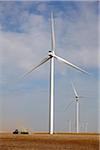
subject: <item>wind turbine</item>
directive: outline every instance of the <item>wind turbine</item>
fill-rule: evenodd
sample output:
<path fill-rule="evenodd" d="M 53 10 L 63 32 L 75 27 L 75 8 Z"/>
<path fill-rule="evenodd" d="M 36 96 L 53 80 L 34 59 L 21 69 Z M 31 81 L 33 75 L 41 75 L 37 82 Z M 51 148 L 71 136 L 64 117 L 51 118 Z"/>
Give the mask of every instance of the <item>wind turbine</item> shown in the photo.
<path fill-rule="evenodd" d="M 87 132 L 88 124 L 88 122 L 84 122 L 81 124 L 81 128 L 84 129 L 84 132 Z"/>
<path fill-rule="evenodd" d="M 43 64 L 50 60 L 50 90 L 49 105 L 49 133 L 52 134 L 53 134 L 54 130 L 54 66 L 55 68 L 54 64 L 55 58 L 60 61 L 77 70 L 78 70 L 83 73 L 88 74 L 89 74 L 88 72 L 75 65 L 64 59 L 56 55 L 55 51 L 56 49 L 55 40 L 55 36 L 54 21 L 54 16 L 52 12 L 51 14 L 51 50 L 49 52 L 47 57 L 42 60 L 39 64 L 35 66 L 26 73 L 25 73 L 23 77 L 24 77 L 29 74 L 34 70 Z"/>
<path fill-rule="evenodd" d="M 69 133 L 73 132 L 72 131 L 72 121 L 71 120 L 67 120 Z"/>
<path fill-rule="evenodd" d="M 79 120 L 79 114 L 80 116 L 79 111 L 80 113 L 79 106 L 79 99 L 82 98 L 88 98 L 84 96 L 79 96 L 79 95 L 75 87 L 75 86 L 71 80 L 71 82 L 72 87 L 75 97 L 75 101 L 72 101 L 67 105 L 66 109 L 67 109 L 75 102 L 76 102 L 76 115 L 75 113 L 76 117 L 75 121 L 76 125 L 76 132 L 79 133 L 79 127 L 80 129 Z"/>
<path fill-rule="evenodd" d="M 72 87 L 75 95 L 76 103 L 76 132 L 79 133 L 79 100 L 80 96 L 79 96 L 73 83 L 72 82 Z"/>

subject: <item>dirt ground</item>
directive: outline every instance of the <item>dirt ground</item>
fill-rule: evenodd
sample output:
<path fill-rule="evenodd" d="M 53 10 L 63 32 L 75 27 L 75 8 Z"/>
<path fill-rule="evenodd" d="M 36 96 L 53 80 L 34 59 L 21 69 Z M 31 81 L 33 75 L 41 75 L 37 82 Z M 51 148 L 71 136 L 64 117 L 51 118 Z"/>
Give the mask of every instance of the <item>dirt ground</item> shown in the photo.
<path fill-rule="evenodd" d="M 99 134 L 53 134 L 55 135 L 43 134 L 35 133 L 33 134 L 26 135 L 22 135 L 4 134 L 0 134 L 0 150 L 99 150 Z"/>

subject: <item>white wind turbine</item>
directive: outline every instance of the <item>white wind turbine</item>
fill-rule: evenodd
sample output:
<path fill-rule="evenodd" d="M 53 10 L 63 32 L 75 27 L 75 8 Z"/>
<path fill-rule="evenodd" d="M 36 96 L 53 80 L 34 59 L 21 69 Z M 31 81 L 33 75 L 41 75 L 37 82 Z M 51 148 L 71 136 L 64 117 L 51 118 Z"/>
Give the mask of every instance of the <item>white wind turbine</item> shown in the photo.
<path fill-rule="evenodd" d="M 75 95 L 76 103 L 76 132 L 79 133 L 79 99 L 80 97 L 77 92 L 73 83 L 72 82 L 72 87 Z"/>
<path fill-rule="evenodd" d="M 53 128 L 54 124 L 54 60 L 55 58 L 60 61 L 66 64 L 75 69 L 87 74 L 89 74 L 88 72 L 80 68 L 66 60 L 56 55 L 55 52 L 56 48 L 55 43 L 55 37 L 54 22 L 54 16 L 52 12 L 51 14 L 51 50 L 49 52 L 47 57 L 42 60 L 39 64 L 35 66 L 26 73 L 25 73 L 23 77 L 24 77 L 40 66 L 50 60 L 50 90 L 49 105 L 49 133 L 52 134 L 53 134 L 54 130 L 54 126 Z"/>
<path fill-rule="evenodd" d="M 75 86 L 71 80 L 71 82 L 72 88 L 75 96 L 75 100 L 70 102 L 67 106 L 66 109 L 68 109 L 75 101 L 76 103 L 76 112 L 75 117 L 76 115 L 75 122 L 76 127 L 75 125 L 76 128 L 76 132 L 79 133 L 80 123 L 79 118 L 80 114 L 78 113 L 80 113 L 79 106 L 79 101 L 80 103 L 79 99 L 82 98 L 87 98 L 89 97 L 81 96 L 79 95 L 75 87 Z"/>

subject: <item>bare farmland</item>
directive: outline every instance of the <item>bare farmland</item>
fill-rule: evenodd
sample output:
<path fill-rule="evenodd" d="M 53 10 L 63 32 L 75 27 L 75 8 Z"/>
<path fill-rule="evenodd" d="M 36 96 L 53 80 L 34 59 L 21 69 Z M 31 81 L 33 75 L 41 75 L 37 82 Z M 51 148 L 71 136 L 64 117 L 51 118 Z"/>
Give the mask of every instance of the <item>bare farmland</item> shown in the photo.
<path fill-rule="evenodd" d="M 56 134 L 52 135 L 46 134 L 40 134 L 32 133 L 34 134 L 26 135 L 22 135 L 4 134 L 0 134 L 0 150 L 99 150 L 99 134 Z"/>

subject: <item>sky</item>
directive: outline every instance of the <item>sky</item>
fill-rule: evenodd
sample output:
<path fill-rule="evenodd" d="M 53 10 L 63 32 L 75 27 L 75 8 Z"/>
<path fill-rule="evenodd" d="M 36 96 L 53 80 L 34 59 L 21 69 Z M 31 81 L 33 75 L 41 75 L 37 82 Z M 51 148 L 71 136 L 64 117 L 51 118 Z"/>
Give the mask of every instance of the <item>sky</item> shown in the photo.
<path fill-rule="evenodd" d="M 87 132 L 96 132 L 100 131 L 98 126 L 99 110 L 99 72 L 100 68 L 99 63 L 99 7 L 99 2 L 93 1 L 57 1 L 53 2 L 51 1 L 47 2 L 25 1 L 0 1 L 0 131 L 11 131 L 16 128 L 20 129 L 24 128 L 33 131 L 48 131 L 49 117 L 49 73 L 50 71 L 49 62 L 48 62 L 37 69 L 25 78 L 21 80 L 17 80 L 26 72 L 29 71 L 32 67 L 40 62 L 43 58 L 47 57 L 49 49 L 51 51 L 51 41 L 50 16 L 50 12 L 53 11 L 55 18 L 56 49 L 56 54 L 91 73 L 92 76 L 85 75 L 66 65 L 55 60 L 55 89 L 54 126 L 54 130 L 58 132 L 69 132 L 69 126 L 68 122 L 71 121 L 72 127 L 71 131 L 74 132 L 75 130 L 75 114 L 76 106 L 75 99 L 71 84 L 71 80 L 72 80 L 76 88 L 79 95 L 88 97 L 85 99 L 80 99 L 80 131 L 83 132 L 85 131 L 85 126 L 87 123 Z M 73 104 L 66 110 L 66 108 L 72 100 Z"/>

